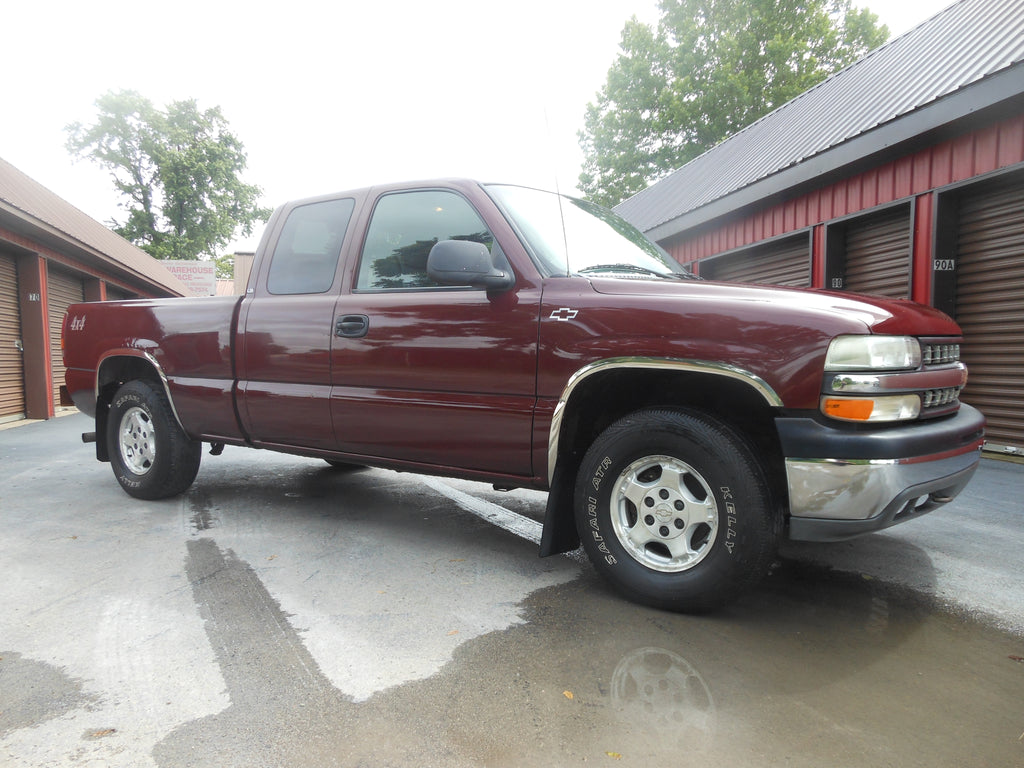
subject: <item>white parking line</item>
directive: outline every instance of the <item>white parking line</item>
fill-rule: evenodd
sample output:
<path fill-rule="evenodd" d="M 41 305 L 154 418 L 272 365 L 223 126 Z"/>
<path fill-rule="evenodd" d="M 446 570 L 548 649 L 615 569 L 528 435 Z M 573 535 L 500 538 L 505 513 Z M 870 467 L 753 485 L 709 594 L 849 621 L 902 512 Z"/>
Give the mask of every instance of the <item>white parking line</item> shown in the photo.
<path fill-rule="evenodd" d="M 543 524 L 495 504 L 482 500 L 454 488 L 435 478 L 429 477 L 419 477 L 420 481 L 437 492 L 449 498 L 463 508 L 484 520 L 536 544 L 540 543 Z"/>

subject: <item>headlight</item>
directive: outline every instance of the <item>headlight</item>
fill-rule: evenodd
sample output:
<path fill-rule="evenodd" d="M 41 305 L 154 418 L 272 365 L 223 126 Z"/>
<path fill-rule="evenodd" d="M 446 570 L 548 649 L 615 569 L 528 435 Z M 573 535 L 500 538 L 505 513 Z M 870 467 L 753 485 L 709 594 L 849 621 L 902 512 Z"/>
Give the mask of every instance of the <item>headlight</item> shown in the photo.
<path fill-rule="evenodd" d="M 829 388 L 821 399 L 820 411 L 831 418 L 853 422 L 896 422 L 914 420 L 921 415 L 922 401 L 919 393 L 905 392 L 886 392 L 894 379 L 900 378 L 903 374 L 886 372 L 906 371 L 908 376 L 916 375 L 922 363 L 922 349 L 919 341 L 914 337 L 875 335 L 850 335 L 833 338 L 826 356 L 825 371 L 854 375 L 830 378 Z M 848 381 L 863 379 L 866 383 L 859 386 L 847 387 Z M 856 375 L 856 372 L 870 372 L 879 374 L 874 376 Z M 863 396 L 849 396 L 855 392 L 863 392 Z"/>
<path fill-rule="evenodd" d="M 864 335 L 836 337 L 831 343 L 826 356 L 825 367 L 826 371 L 897 370 L 913 370 L 921 365 L 922 355 L 919 341 L 912 337 Z"/>

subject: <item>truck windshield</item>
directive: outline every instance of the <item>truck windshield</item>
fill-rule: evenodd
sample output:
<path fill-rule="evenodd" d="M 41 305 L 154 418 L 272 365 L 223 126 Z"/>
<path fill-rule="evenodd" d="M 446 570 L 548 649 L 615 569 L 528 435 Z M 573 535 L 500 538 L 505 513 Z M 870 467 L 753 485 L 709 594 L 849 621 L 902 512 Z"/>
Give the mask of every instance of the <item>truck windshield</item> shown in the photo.
<path fill-rule="evenodd" d="M 514 224 L 548 275 L 612 273 L 621 276 L 667 279 L 694 279 L 693 275 L 661 248 L 646 238 L 639 230 L 611 211 L 588 201 L 524 187 L 507 185 L 490 185 L 485 188 Z"/>

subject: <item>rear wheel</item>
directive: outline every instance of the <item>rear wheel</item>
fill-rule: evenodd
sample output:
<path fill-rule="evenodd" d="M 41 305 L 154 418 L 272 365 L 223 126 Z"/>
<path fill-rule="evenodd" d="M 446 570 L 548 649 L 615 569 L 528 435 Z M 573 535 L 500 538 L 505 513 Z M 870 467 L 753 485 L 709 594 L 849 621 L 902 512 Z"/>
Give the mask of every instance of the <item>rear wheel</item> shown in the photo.
<path fill-rule="evenodd" d="M 724 604 L 757 582 L 766 572 L 775 553 L 781 533 L 781 516 L 771 499 L 763 468 L 745 443 L 733 430 L 703 414 L 679 410 L 646 410 L 632 414 L 611 425 L 595 441 L 582 461 L 575 492 L 576 523 L 584 548 L 598 571 L 623 594 L 635 601 L 671 610 L 705 611 Z"/>
<path fill-rule="evenodd" d="M 201 460 L 201 443 L 190 439 L 178 424 L 166 395 L 162 390 L 146 381 L 134 380 L 126 383 L 118 390 L 111 404 L 107 421 L 107 446 L 114 474 L 122 488 L 132 497 L 150 500 L 172 497 L 184 492 L 194 482 Z"/>

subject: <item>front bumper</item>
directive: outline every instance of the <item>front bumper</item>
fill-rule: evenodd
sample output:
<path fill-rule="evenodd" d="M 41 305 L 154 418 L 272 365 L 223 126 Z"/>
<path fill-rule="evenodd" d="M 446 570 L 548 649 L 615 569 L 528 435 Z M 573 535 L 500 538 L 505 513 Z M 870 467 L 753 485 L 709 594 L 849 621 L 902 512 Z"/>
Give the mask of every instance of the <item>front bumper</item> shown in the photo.
<path fill-rule="evenodd" d="M 779 418 L 777 423 L 786 463 L 790 508 L 789 539 L 812 541 L 836 541 L 880 530 L 930 511 L 952 500 L 966 485 L 978 466 L 984 431 L 984 417 L 973 407 L 962 405 L 958 413 L 950 418 L 878 430 L 853 432 L 809 418 Z"/>

